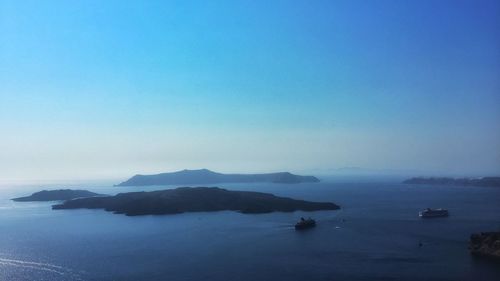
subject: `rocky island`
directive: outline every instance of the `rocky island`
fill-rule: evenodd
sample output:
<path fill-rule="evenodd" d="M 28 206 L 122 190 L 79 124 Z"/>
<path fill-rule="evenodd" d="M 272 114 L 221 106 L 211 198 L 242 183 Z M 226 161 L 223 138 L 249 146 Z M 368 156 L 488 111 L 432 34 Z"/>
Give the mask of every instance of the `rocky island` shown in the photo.
<path fill-rule="evenodd" d="M 103 196 L 99 194 L 85 190 L 60 189 L 61 190 L 45 190 L 33 193 L 32 195 L 24 197 L 14 198 L 11 200 L 19 202 L 42 201 L 51 201 L 68 200 L 77 198 L 86 197 Z"/>
<path fill-rule="evenodd" d="M 472 234 L 470 238 L 469 248 L 472 255 L 478 256 L 492 258 L 496 259 L 500 261 L 500 232 L 484 232 L 477 234 Z"/>
<path fill-rule="evenodd" d="M 116 213 L 130 216 L 147 215 L 176 214 L 186 212 L 200 212 L 229 210 L 236 211 L 243 213 L 267 213 L 276 211 L 285 212 L 290 212 L 298 210 L 305 211 L 328 210 L 336 210 L 340 208 L 338 205 L 328 202 L 312 202 L 276 196 L 272 194 L 267 193 L 244 191 L 230 191 L 225 189 L 214 187 L 182 187 L 174 189 L 146 192 L 137 192 L 121 193 L 114 196 L 104 197 L 81 198 L 72 200 L 65 201 L 64 203 L 52 206 L 53 209 L 76 209 L 80 208 L 95 209 L 104 209 Z"/>
<path fill-rule="evenodd" d="M 129 179 L 117 185 L 118 186 L 136 186 L 159 185 L 178 185 L 201 184 L 234 183 L 255 183 L 259 182 L 280 183 L 293 184 L 291 183 L 319 182 L 319 179 L 313 176 L 302 176 L 293 174 L 286 172 L 259 174 L 223 174 L 204 169 L 199 170 L 185 170 L 169 173 L 165 173 L 150 175 L 136 175 Z"/>
<path fill-rule="evenodd" d="M 436 177 L 431 177 L 427 178 L 423 177 L 416 177 L 403 181 L 404 184 L 416 184 L 439 185 L 445 185 L 466 186 L 470 186 L 491 187 L 500 187 L 500 177 L 493 177 L 471 178 L 458 178 Z"/>

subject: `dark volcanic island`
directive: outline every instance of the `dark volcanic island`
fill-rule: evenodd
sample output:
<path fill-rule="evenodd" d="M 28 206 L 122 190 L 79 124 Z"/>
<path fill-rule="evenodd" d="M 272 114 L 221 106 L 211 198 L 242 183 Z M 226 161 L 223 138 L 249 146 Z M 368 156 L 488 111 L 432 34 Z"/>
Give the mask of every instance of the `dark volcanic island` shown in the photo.
<path fill-rule="evenodd" d="M 267 213 L 276 211 L 285 212 L 290 212 L 298 210 L 305 211 L 330 210 L 336 210 L 340 208 L 338 205 L 328 202 L 312 202 L 276 196 L 268 193 L 244 191 L 231 191 L 215 187 L 182 187 L 174 189 L 146 192 L 139 192 L 121 193 L 114 196 L 104 197 L 81 198 L 67 201 L 61 204 L 51 206 L 54 209 L 76 209 L 80 208 L 97 209 L 104 209 L 116 213 L 130 216 L 145 215 L 178 214 L 176 213 L 191 212 L 219 211 L 228 210 L 237 211 L 243 213 Z"/>
<path fill-rule="evenodd" d="M 129 179 L 117 185 L 118 186 L 136 186 L 159 185 L 175 185 L 206 184 L 229 183 L 255 183 L 259 182 L 280 183 L 292 184 L 293 183 L 319 182 L 319 179 L 313 176 L 302 176 L 293 174 L 286 172 L 259 174 L 223 174 L 204 169 L 198 170 L 184 170 L 176 172 L 151 175 L 136 175 Z"/>
<path fill-rule="evenodd" d="M 14 198 L 11 200 L 19 202 L 44 201 L 49 201 L 68 200 L 82 197 L 86 197 L 101 196 L 101 194 L 94 193 L 86 190 L 79 190 L 63 189 L 58 190 L 45 190 L 33 193 L 32 195 L 24 197 Z"/>

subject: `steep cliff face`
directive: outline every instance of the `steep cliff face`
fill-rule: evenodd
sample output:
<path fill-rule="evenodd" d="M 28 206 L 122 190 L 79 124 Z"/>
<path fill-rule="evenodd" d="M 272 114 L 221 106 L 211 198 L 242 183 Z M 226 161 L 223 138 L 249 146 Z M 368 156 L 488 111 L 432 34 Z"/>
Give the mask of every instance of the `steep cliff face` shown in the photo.
<path fill-rule="evenodd" d="M 472 234 L 470 238 L 469 248 L 472 255 L 487 257 L 496 259 L 500 261 L 500 232 L 484 232 L 477 234 Z"/>

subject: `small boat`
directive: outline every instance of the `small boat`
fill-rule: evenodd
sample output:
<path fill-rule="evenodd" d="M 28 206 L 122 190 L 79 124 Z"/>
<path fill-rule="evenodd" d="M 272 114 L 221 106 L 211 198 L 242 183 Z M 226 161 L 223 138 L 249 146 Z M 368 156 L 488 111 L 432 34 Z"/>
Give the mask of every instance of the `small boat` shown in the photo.
<path fill-rule="evenodd" d="M 314 219 L 309 218 L 307 219 L 301 218 L 300 221 L 295 224 L 295 229 L 297 230 L 301 230 L 311 228 L 316 226 L 316 223 Z"/>
<path fill-rule="evenodd" d="M 441 217 L 445 217 L 449 216 L 449 214 L 448 210 L 440 208 L 436 209 L 434 209 L 428 208 L 418 213 L 421 218 L 428 218 Z"/>

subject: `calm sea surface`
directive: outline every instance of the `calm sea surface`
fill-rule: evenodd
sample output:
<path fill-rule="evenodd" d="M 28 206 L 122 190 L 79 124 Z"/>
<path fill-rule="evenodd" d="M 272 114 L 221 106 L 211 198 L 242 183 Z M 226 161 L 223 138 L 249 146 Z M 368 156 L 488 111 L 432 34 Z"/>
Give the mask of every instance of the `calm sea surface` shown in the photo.
<path fill-rule="evenodd" d="M 270 280 L 500 280 L 500 264 L 471 258 L 467 249 L 469 235 L 474 232 L 500 230 L 500 188 L 425 186 L 404 185 L 393 182 L 364 182 L 352 180 L 328 183 L 287 185 L 275 184 L 225 184 L 219 186 L 234 190 L 255 190 L 294 198 L 319 201 L 331 201 L 343 206 L 341 211 L 278 213 L 251 215 L 232 212 L 190 213 L 175 215 L 129 217 L 98 210 L 51 210 L 51 203 L 14 203 L 9 198 L 27 195 L 47 187 L 33 186 L 0 189 L 0 280 L 45 280 L 49 281 L 72 280 Z M 442 207 L 450 210 L 451 217 L 425 220 L 417 218 L 418 211 L 427 207 Z M 138 190 L 164 189 L 164 187 L 81 187 L 92 191 L 109 194 Z M 315 218 L 319 226 L 308 231 L 296 232 L 292 226 L 301 216 Z"/>

